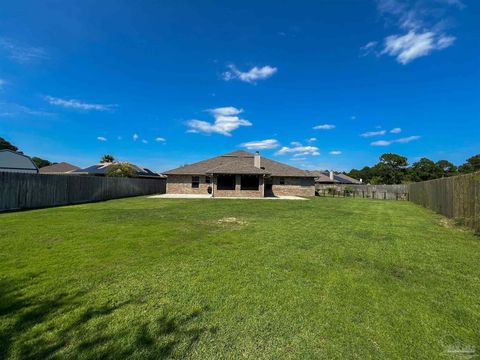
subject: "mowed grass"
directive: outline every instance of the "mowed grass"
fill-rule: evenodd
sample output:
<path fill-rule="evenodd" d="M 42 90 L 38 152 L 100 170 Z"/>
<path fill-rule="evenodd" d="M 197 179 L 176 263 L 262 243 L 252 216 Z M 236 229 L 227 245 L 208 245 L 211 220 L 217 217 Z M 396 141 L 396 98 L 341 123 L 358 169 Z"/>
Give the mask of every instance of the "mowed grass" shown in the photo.
<path fill-rule="evenodd" d="M 128 358 L 147 359 L 170 358 L 193 359 L 319 359 L 420 359 L 455 358 L 454 350 L 480 353 L 480 238 L 467 231 L 453 226 L 442 217 L 408 202 L 320 198 L 307 201 L 149 199 L 142 197 L 91 204 L 0 214 L 0 358 Z"/>

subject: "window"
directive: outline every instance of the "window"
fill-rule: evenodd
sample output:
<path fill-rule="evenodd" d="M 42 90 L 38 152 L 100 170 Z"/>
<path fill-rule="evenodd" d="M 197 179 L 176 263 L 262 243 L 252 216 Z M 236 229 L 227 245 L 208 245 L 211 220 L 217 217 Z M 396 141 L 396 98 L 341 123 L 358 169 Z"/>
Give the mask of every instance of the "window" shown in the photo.
<path fill-rule="evenodd" d="M 311 178 L 301 178 L 301 186 L 314 186 L 314 180 Z"/>
<path fill-rule="evenodd" d="M 285 185 L 285 178 L 280 178 L 279 181 L 279 185 Z"/>
<path fill-rule="evenodd" d="M 217 178 L 217 189 L 220 190 L 235 190 L 236 181 L 235 180 L 235 175 L 218 175 Z"/>
<path fill-rule="evenodd" d="M 256 175 L 242 175 L 241 178 L 241 190 L 259 190 L 259 177 Z"/>
<path fill-rule="evenodd" d="M 199 188 L 199 176 L 192 176 L 192 188 Z"/>
<path fill-rule="evenodd" d="M 210 176 L 206 176 L 205 179 L 205 183 L 210 184 L 211 183 L 211 179 Z"/>

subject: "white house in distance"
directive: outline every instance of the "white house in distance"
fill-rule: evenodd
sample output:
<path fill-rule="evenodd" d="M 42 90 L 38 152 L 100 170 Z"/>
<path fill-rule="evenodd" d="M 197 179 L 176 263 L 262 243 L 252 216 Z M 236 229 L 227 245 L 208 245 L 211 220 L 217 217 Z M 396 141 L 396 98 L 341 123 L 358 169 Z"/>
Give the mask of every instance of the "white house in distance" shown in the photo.
<path fill-rule="evenodd" d="M 39 170 L 31 158 L 21 153 L 16 152 L 9 150 L 0 150 L 0 172 L 10 172 L 29 173 L 38 174 Z"/>

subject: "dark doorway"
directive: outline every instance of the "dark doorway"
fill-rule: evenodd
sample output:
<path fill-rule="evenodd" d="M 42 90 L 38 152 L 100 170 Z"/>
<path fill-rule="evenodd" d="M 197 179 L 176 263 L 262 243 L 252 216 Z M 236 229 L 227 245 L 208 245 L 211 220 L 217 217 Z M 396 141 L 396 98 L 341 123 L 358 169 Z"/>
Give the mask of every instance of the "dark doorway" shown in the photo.
<path fill-rule="evenodd" d="M 220 190 L 235 190 L 236 181 L 235 180 L 235 175 L 217 175 L 217 189 Z"/>
<path fill-rule="evenodd" d="M 271 177 L 265 177 L 264 182 L 265 185 L 264 196 L 268 197 L 272 197 L 274 196 L 273 191 L 273 187 L 272 189 L 273 182 Z"/>

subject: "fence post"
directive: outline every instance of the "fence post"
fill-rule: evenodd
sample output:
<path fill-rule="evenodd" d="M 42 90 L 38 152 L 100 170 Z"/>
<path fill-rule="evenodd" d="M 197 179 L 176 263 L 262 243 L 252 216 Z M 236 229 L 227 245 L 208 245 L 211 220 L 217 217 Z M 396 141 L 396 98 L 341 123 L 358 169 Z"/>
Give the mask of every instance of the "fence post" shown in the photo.
<path fill-rule="evenodd" d="M 386 200 L 386 192 L 384 192 L 384 200 Z"/>

